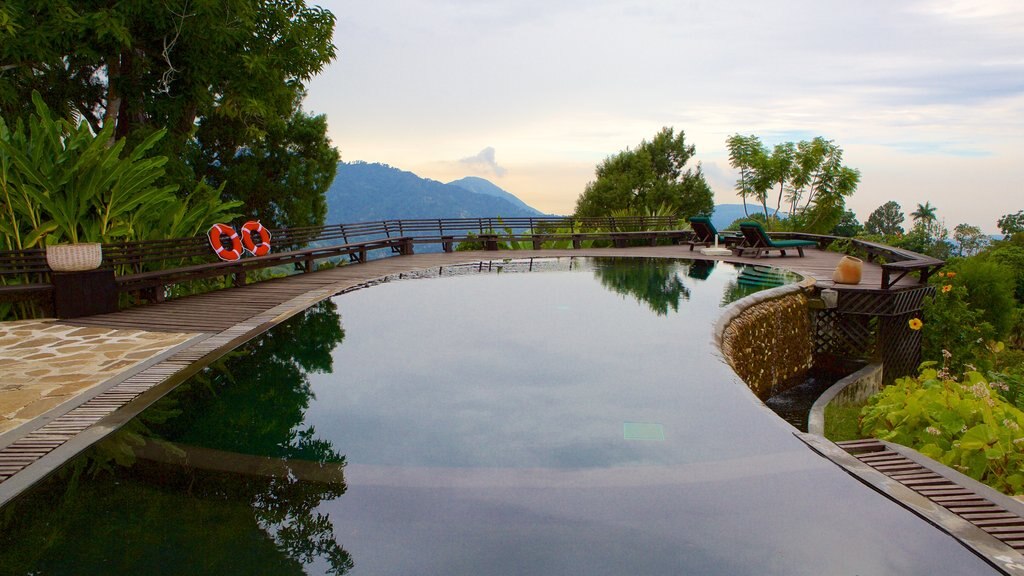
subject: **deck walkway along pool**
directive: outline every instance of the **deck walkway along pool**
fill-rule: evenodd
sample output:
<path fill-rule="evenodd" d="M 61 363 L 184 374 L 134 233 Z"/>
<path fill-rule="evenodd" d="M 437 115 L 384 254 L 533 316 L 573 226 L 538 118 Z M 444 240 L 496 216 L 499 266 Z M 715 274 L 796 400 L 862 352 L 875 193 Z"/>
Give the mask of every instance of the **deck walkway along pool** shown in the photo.
<path fill-rule="evenodd" d="M 0 506 L 10 500 L 68 460 L 118 428 L 169 390 L 229 351 L 315 303 L 389 275 L 476 262 L 499 261 L 506 258 L 603 257 L 683 258 L 769 265 L 790 270 L 814 279 L 819 287 L 833 287 L 831 275 L 842 254 L 812 249 L 804 256 L 748 258 L 707 256 L 683 246 L 649 247 L 495 252 L 490 251 L 403 255 L 257 283 L 122 311 L 72 320 L 18 325 L 22 347 L 1 345 L 5 341 L 0 333 L 0 364 L 4 377 L 0 386 L 0 406 L 9 408 L 15 392 L 21 395 L 13 402 L 36 406 L 37 413 L 22 414 L 17 420 L 0 413 Z M 882 267 L 865 262 L 863 281 L 856 286 L 834 286 L 847 299 L 877 293 L 883 276 Z M 57 381 L 63 376 L 80 384 L 73 389 L 41 388 L 36 399 L 24 387 L 10 386 L 12 374 L 29 381 L 43 373 Z M 109 347 L 93 351 L 75 340 L 75 336 L 105 335 L 114 340 Z M 911 291 L 919 287 L 916 278 L 905 277 L 892 288 Z M 89 356 L 102 356 L 102 362 L 87 362 Z"/>

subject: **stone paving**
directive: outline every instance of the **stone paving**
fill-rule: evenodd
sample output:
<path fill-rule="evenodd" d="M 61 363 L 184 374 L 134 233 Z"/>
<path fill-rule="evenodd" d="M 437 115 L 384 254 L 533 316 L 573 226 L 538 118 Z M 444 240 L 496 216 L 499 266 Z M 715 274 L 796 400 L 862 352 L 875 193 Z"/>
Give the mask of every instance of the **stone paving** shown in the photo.
<path fill-rule="evenodd" d="M 196 336 L 191 333 L 160 333 L 135 330 L 67 326 L 51 320 L 29 320 L 0 323 L 0 434 L 12 430 L 106 381 Z"/>

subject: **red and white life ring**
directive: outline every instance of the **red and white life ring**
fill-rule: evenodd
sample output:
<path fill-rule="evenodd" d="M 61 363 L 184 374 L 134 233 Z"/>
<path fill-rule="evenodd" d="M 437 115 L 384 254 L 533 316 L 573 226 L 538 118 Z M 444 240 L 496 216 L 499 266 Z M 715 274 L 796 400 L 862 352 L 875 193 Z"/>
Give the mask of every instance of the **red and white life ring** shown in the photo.
<path fill-rule="evenodd" d="M 244 248 L 249 252 L 255 256 L 263 256 L 269 253 L 271 249 L 271 233 L 258 221 L 247 221 L 241 228 L 241 237 Z"/>
<path fill-rule="evenodd" d="M 242 243 L 237 233 L 232 227 L 221 223 L 212 225 L 208 233 L 208 237 L 211 245 L 219 258 L 226 261 L 235 261 L 239 260 L 242 254 Z M 222 239 L 226 235 L 230 241 L 230 247 L 225 247 Z"/>

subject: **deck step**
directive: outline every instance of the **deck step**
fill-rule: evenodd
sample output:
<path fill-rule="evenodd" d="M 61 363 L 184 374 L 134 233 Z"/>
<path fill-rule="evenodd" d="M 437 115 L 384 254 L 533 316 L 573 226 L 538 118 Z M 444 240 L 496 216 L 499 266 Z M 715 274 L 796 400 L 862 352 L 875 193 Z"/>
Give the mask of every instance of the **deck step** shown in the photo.
<path fill-rule="evenodd" d="M 896 451 L 877 439 L 866 439 L 835 443 L 841 448 L 862 462 L 950 511 L 1016 550 L 1024 550 L 1024 518 L 1010 511 L 920 463 L 913 460 Z"/>

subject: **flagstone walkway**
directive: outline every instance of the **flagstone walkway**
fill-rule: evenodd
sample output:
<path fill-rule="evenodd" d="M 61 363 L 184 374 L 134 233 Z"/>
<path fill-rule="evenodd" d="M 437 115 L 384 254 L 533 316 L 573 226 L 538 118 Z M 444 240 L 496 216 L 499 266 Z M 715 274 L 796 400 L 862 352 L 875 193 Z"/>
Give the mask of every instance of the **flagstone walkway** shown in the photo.
<path fill-rule="evenodd" d="M 0 323 L 0 406 L 0 434 L 10 431 L 117 375 L 129 370 L 197 335 L 188 333 L 147 332 L 138 330 L 67 326 L 48 319 Z"/>

